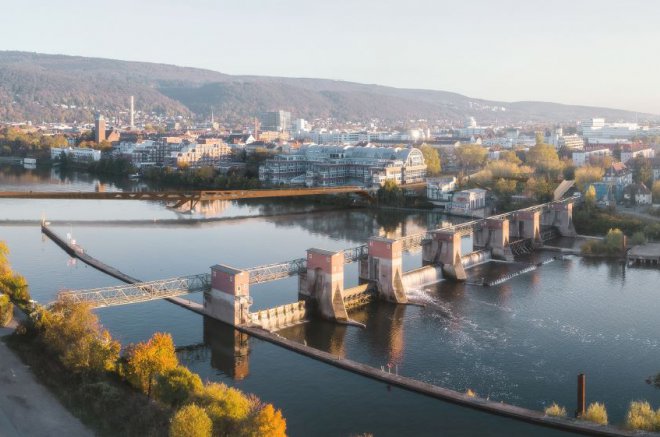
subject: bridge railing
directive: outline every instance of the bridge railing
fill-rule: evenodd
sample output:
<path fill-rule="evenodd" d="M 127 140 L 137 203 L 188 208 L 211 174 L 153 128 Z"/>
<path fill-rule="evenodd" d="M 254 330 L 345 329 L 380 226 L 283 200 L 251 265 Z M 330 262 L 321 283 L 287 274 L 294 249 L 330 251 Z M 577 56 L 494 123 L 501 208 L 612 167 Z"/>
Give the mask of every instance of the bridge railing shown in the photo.
<path fill-rule="evenodd" d="M 114 306 L 177 296 L 210 289 L 210 273 L 161 280 L 142 282 L 131 284 L 84 290 L 64 291 L 59 293 L 58 297 L 72 300 L 77 303 L 87 303 L 94 307 Z"/>
<path fill-rule="evenodd" d="M 249 280 L 250 284 L 257 284 L 286 278 L 287 277 L 296 275 L 303 271 L 306 271 L 306 258 L 301 258 L 289 261 L 259 266 L 245 270 L 249 273 Z"/>

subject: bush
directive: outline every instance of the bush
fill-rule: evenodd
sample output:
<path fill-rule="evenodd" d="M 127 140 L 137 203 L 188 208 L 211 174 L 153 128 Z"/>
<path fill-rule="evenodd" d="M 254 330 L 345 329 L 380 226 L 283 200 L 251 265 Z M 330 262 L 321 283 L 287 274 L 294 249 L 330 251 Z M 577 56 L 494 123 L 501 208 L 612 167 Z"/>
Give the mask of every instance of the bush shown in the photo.
<path fill-rule="evenodd" d="M 205 408 L 206 411 L 213 422 L 215 433 L 218 433 L 221 429 L 223 434 L 233 435 L 240 429 L 242 422 L 246 420 L 251 412 L 251 408 L 252 404 L 249 398 L 240 391 L 220 383 L 211 383 L 206 385 L 196 398 L 196 402 Z"/>
<path fill-rule="evenodd" d="M 605 406 L 601 403 L 596 402 L 590 404 L 584 414 L 580 416 L 580 420 L 581 419 L 593 422 L 599 424 L 604 425 L 608 425 L 608 419 L 607 412 Z"/>
<path fill-rule="evenodd" d="M 203 385 L 199 376 L 193 373 L 185 367 L 181 366 L 175 368 L 167 371 L 157 377 L 155 393 L 156 398 L 165 403 L 172 406 L 177 407 L 182 405 L 192 396 L 203 389 Z"/>
<path fill-rule="evenodd" d="M 550 406 L 545 409 L 545 413 L 547 416 L 562 417 L 566 417 L 567 413 L 565 407 L 561 406 L 560 407 L 557 403 L 553 402 Z"/>
<path fill-rule="evenodd" d="M 6 293 L 14 302 L 26 304 L 30 299 L 29 287 L 26 280 L 22 275 L 14 274 L 8 274 L 1 278 L 0 279 L 0 292 Z"/>
<path fill-rule="evenodd" d="M 633 401 L 630 405 L 626 419 L 626 426 L 632 429 L 650 431 L 656 431 L 660 430 L 660 410 L 654 411 L 648 402 L 644 401 Z"/>
<path fill-rule="evenodd" d="M 251 422 L 241 434 L 247 437 L 286 437 L 286 421 L 282 416 L 281 411 L 274 408 L 272 404 L 268 404 L 259 411 L 254 416 Z"/>
<path fill-rule="evenodd" d="M 13 317 L 13 305 L 10 300 L 8 296 L 4 294 L 0 294 L 0 326 L 4 326 L 8 325 L 11 321 Z"/>
<path fill-rule="evenodd" d="M 644 232 L 640 231 L 636 232 L 631 236 L 630 241 L 631 245 L 643 245 L 647 243 L 647 239 L 644 233 Z"/>
<path fill-rule="evenodd" d="M 180 409 L 174 416 L 170 425 L 169 434 L 170 437 L 207 437 L 211 436 L 212 426 L 212 421 L 203 409 L 194 404 L 190 404 Z"/>
<path fill-rule="evenodd" d="M 108 331 L 102 328 L 98 319 L 87 304 L 75 303 L 69 299 L 58 299 L 49 310 L 40 307 L 38 313 L 36 327 L 44 343 L 59 359 L 66 368 L 75 372 L 102 372 L 114 370 L 119 357 L 120 345 L 117 341 L 113 340 Z"/>

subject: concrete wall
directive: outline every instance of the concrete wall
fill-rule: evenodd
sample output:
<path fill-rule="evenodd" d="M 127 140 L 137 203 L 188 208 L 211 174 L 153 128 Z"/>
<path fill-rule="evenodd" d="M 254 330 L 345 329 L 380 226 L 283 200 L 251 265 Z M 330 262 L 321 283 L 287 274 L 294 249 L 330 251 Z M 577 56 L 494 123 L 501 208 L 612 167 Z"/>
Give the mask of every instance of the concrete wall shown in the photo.
<path fill-rule="evenodd" d="M 283 305 L 273 308 L 256 312 L 250 314 L 250 319 L 253 324 L 261 327 L 269 331 L 272 331 L 291 326 L 305 320 L 308 314 L 305 301 L 300 301 Z"/>

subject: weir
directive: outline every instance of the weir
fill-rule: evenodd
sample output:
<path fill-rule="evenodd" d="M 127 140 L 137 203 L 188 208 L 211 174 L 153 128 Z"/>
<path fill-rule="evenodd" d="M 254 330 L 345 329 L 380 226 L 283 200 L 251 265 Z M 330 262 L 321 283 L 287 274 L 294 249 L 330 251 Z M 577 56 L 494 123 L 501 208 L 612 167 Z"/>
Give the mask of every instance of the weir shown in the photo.
<path fill-rule="evenodd" d="M 587 422 L 547 416 L 542 412 L 477 397 L 394 374 L 292 341 L 270 332 L 254 321 L 273 320 L 272 313 L 276 320 L 283 320 L 284 324 L 292 323 L 296 313 L 307 312 L 306 303 L 299 302 L 268 310 L 268 314 L 249 314 L 249 271 L 218 265 L 212 266 L 211 289 L 206 291 L 204 306 L 175 297 L 165 299 L 200 314 L 220 320 L 224 318 L 234 331 L 230 333 L 227 354 L 240 358 L 233 367 L 233 371 L 238 379 L 245 377 L 249 371 L 247 364 L 248 347 L 244 334 L 261 339 L 303 355 L 342 369 L 413 392 L 485 412 L 556 429 L 590 435 L 615 436 L 638 436 L 644 433 L 607 426 L 601 426 Z M 68 253 L 88 263 L 92 266 L 127 283 L 141 282 L 91 257 L 78 247 L 73 247 L 43 225 L 42 230 Z M 321 266 L 313 269 L 320 269 L 319 277 L 330 274 L 329 283 L 339 285 L 339 279 L 332 274 L 338 274 L 340 265 L 343 280 L 343 263 L 333 262 L 333 257 L 341 258 L 343 252 L 331 252 L 312 249 L 309 253 L 331 257 L 330 261 L 321 259 Z M 437 277 L 439 266 L 429 266 L 402 274 L 402 286 L 406 288 L 406 275 L 420 283 L 428 275 Z M 370 284 L 364 284 L 344 291 L 341 283 L 342 298 L 361 295 L 370 291 Z M 314 295 L 325 288 L 313 286 Z M 323 262 L 337 268 L 323 269 Z M 210 333 L 205 329 L 205 341 Z M 462 266 L 464 257 L 460 257 L 459 262 Z"/>

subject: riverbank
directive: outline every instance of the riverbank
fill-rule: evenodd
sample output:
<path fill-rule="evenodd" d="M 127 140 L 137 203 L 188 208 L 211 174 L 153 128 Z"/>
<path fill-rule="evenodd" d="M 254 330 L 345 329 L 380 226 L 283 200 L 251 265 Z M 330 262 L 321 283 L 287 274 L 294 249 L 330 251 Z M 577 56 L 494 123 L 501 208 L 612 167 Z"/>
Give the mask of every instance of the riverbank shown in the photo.
<path fill-rule="evenodd" d="M 24 364 L 18 354 L 7 345 L 11 342 L 10 337 L 14 332 L 19 322 L 24 316 L 19 310 L 15 308 L 14 320 L 6 327 L 0 329 L 0 434 L 4 437 L 35 436 L 93 436 L 93 432 L 63 406 L 53 393 L 38 381 L 32 366 Z"/>

